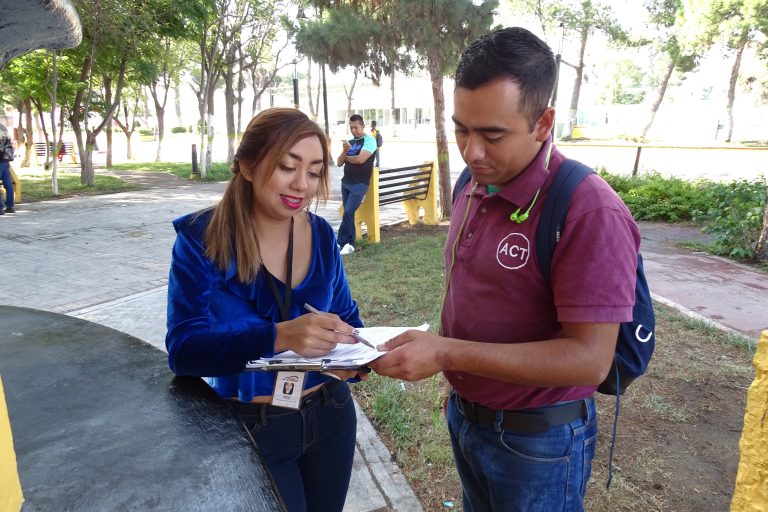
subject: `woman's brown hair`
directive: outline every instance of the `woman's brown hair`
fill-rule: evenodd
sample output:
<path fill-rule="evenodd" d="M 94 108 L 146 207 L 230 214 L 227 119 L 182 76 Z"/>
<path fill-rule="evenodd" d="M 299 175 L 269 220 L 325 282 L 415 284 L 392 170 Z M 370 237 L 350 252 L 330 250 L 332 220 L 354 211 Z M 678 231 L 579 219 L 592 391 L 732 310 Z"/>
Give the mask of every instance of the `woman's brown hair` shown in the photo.
<path fill-rule="evenodd" d="M 300 110 L 288 108 L 271 108 L 258 114 L 249 122 L 234 158 L 232 169 L 233 174 L 220 202 L 215 206 L 212 218 L 205 234 L 205 255 L 225 271 L 236 258 L 238 279 L 244 283 L 252 281 L 260 269 L 261 259 L 255 225 L 255 215 L 253 187 L 262 186 L 271 177 L 284 155 L 298 142 L 308 137 L 317 137 L 321 143 L 323 158 L 320 182 L 315 199 L 327 200 L 329 194 L 328 177 L 328 149 L 326 134 Z M 246 180 L 240 171 L 245 167 L 253 172 L 253 182 Z M 261 163 L 265 171 L 258 174 L 256 170 Z"/>

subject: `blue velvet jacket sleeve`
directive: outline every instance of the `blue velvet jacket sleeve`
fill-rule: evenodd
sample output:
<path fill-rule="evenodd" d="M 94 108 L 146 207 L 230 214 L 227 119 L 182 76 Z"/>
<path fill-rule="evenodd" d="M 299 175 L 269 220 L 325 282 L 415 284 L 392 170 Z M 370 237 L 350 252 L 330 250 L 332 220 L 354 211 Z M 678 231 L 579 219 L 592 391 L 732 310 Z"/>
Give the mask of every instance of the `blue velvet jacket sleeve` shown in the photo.
<path fill-rule="evenodd" d="M 169 364 L 174 373 L 181 375 L 206 376 L 219 376 L 236 374 L 242 371 L 245 362 L 266 355 L 272 355 L 275 335 L 275 324 L 271 321 L 254 316 L 235 321 L 226 321 L 217 314 L 221 309 L 212 303 L 216 294 L 214 287 L 222 272 L 203 254 L 204 250 L 202 239 L 210 214 L 205 213 L 198 217 L 193 214 L 173 222 L 178 234 L 173 249 L 168 288 L 166 347 L 169 353 Z"/>
<path fill-rule="evenodd" d="M 210 211 L 200 215 L 190 215 L 174 221 L 177 237 L 173 250 L 168 289 L 168 314 L 166 342 L 170 367 L 176 374 L 213 377 L 234 377 L 226 386 L 219 381 L 222 390 L 227 387 L 226 396 L 237 387 L 241 393 L 268 394 L 269 382 L 261 382 L 265 376 L 241 373 L 246 361 L 274 354 L 275 324 L 281 320 L 279 309 L 261 273 L 252 283 L 242 283 L 237 279 L 234 261 L 223 272 L 204 255 L 203 235 L 210 217 Z M 351 326 L 362 327 L 357 304 L 352 299 L 332 228 L 325 220 L 310 214 L 313 238 L 309 273 L 303 281 L 292 290 L 291 319 L 304 314 L 303 303 L 309 303 L 319 309 L 335 313 Z M 305 385 L 309 387 L 321 377 L 313 374 Z M 277 282 L 278 290 L 284 296 L 284 284 Z"/>

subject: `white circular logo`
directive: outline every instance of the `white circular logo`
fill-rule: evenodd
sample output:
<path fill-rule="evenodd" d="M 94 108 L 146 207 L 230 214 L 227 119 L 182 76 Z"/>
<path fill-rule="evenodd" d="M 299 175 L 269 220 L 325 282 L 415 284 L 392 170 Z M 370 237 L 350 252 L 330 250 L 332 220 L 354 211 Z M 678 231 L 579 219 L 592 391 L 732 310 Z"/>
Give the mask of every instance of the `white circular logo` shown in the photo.
<path fill-rule="evenodd" d="M 527 263 L 530 253 L 530 243 L 527 237 L 519 233 L 511 233 L 504 238 L 499 244 L 497 248 L 497 260 L 502 267 L 513 270 L 521 268 Z"/>

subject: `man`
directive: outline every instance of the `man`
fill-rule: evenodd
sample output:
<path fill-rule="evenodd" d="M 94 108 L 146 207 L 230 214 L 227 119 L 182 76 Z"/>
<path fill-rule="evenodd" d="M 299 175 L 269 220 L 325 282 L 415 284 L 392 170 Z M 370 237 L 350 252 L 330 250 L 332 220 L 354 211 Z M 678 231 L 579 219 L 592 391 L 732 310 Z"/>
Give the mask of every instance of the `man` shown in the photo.
<path fill-rule="evenodd" d="M 552 261 L 551 285 L 546 283 L 536 265 L 535 230 L 553 177 L 565 158 L 554 146 L 550 136 L 555 110 L 548 105 L 557 74 L 552 53 L 545 43 L 523 28 L 507 28 L 482 36 L 465 50 L 456 69 L 453 118 L 457 143 L 473 177 L 455 203 L 445 249 L 446 290 L 441 317 L 441 336 L 412 330 L 390 340 L 380 348 L 390 352 L 370 365 L 381 374 L 408 380 L 422 379 L 442 371 L 451 387 L 446 406 L 446 418 L 467 511 L 580 511 L 595 449 L 597 425 L 593 393 L 608 372 L 613 359 L 619 323 L 631 319 L 634 300 L 635 270 L 640 238 L 636 224 L 622 201 L 598 175 L 589 175 L 575 190 L 565 225 Z"/>
<path fill-rule="evenodd" d="M 344 166 L 344 171 L 341 183 L 342 201 L 344 211 L 339 229 L 337 240 L 342 255 L 353 253 L 355 249 L 356 232 L 355 223 L 355 213 L 359 207 L 367 191 L 372 173 L 376 146 L 375 139 L 364 132 L 365 125 L 362 116 L 355 114 L 349 118 L 349 128 L 353 138 L 348 141 L 343 140 L 343 149 L 337 160 L 337 166 Z"/>
<path fill-rule="evenodd" d="M 375 162 L 375 166 L 380 169 L 380 157 L 381 147 L 383 142 L 383 138 L 381 134 L 380 130 L 377 129 L 377 121 L 373 120 L 371 122 L 371 135 L 374 139 L 376 143 Z"/>
<path fill-rule="evenodd" d="M 0 215 L 15 213 L 14 204 L 14 192 L 13 179 L 11 174 L 10 163 L 14 160 L 15 152 L 12 141 L 8 135 L 6 128 L 0 124 L 0 181 L 5 190 L 5 205 L 0 193 Z"/>

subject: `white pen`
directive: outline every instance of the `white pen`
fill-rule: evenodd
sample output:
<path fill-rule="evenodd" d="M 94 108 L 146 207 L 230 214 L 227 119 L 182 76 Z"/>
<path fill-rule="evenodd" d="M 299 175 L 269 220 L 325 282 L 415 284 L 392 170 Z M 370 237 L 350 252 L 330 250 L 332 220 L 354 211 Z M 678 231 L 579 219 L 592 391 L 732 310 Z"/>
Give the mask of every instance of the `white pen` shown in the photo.
<path fill-rule="evenodd" d="M 377 348 L 373 344 L 360 336 L 358 330 L 354 329 L 352 334 L 345 333 L 341 331 L 335 330 L 334 332 L 351 336 L 358 341 L 373 349 Z M 305 302 L 304 308 L 311 312 L 311 313 L 320 315 L 324 313 Z"/>

